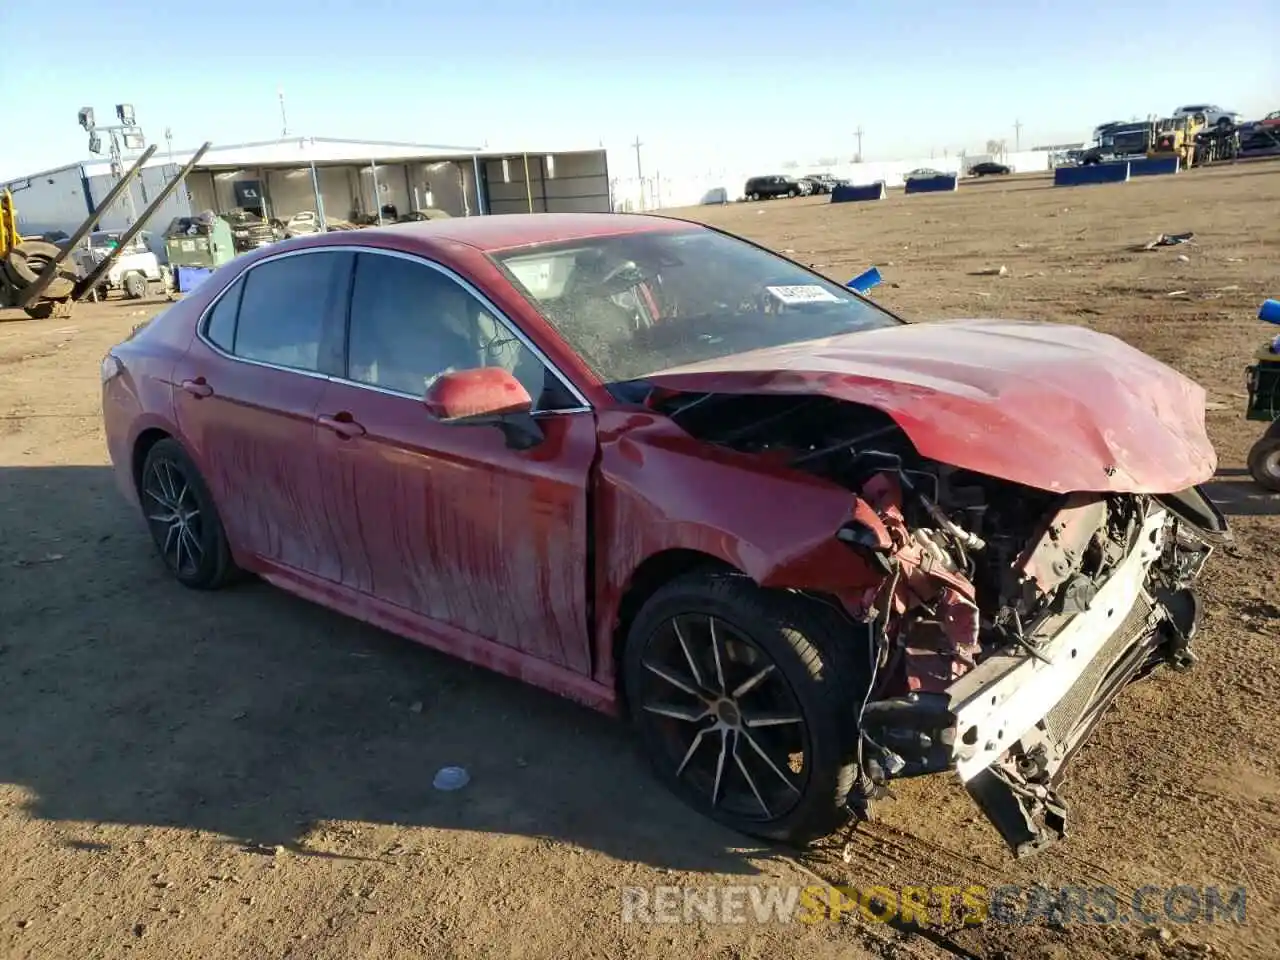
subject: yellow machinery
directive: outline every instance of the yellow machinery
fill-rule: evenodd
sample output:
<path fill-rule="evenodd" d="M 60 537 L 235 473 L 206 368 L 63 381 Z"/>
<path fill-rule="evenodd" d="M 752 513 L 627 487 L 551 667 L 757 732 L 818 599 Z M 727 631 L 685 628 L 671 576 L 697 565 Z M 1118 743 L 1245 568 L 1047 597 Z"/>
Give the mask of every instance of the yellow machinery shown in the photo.
<path fill-rule="evenodd" d="M 16 211 L 12 194 L 7 188 L 0 192 L 0 260 L 4 259 L 8 254 L 21 240 L 18 232 Z"/>
<path fill-rule="evenodd" d="M 1151 144 L 1147 152 L 1148 158 L 1158 158 L 1176 156 L 1180 159 L 1182 168 L 1186 169 L 1195 165 L 1196 157 L 1196 135 L 1206 127 L 1206 120 L 1203 114 L 1196 114 L 1189 117 L 1167 118 L 1156 121 Z"/>

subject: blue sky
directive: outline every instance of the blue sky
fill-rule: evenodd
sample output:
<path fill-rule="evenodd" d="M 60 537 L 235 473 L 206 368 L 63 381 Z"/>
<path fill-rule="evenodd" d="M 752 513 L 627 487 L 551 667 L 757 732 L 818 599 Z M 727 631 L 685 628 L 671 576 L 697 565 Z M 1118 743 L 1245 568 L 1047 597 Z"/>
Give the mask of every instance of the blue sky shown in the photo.
<path fill-rule="evenodd" d="M 269 139 L 281 133 L 277 88 L 285 90 L 290 134 L 455 144 L 549 147 L 605 145 L 620 150 L 637 135 L 645 142 L 646 167 L 710 168 L 743 157 L 762 161 L 852 155 L 859 124 L 868 160 L 981 150 L 987 138 L 1014 140 L 1014 121 L 1022 120 L 1022 146 L 1077 138 L 1101 121 L 1170 110 L 1201 99 L 1257 115 L 1280 107 L 1280 4 L 1274 0 L 1058 0 L 945 0 L 941 2 L 650 0 L 633 4 L 512 0 L 435 4 L 382 0 L 226 0 L 184 7 L 147 0 L 61 0 L 52 6 L 0 0 L 2 122 L 0 180 L 67 163 L 87 155 L 76 109 L 91 104 L 103 120 L 118 101 L 132 102 L 149 138 L 159 143 L 170 126 L 176 146 Z"/>

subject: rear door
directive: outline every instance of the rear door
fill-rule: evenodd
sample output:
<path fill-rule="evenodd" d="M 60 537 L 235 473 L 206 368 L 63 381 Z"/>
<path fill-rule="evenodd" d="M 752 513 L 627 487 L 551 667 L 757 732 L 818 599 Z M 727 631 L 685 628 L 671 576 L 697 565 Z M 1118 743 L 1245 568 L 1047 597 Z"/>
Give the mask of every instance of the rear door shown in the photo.
<path fill-rule="evenodd" d="M 325 386 L 318 410 L 321 485 L 328 497 L 322 509 L 334 524 L 342 550 L 334 574 L 345 585 L 437 621 L 581 673 L 590 672 L 588 616 L 588 484 L 597 444 L 594 415 L 584 400 L 486 299 L 455 275 L 422 259 L 369 251 L 358 254 L 351 298 L 346 370 Z M 430 418 L 422 401 L 428 384 L 443 371 L 503 365 L 521 381 L 534 399 L 544 440 L 529 450 L 509 450 L 499 429 L 486 426 L 448 426 Z"/>
<path fill-rule="evenodd" d="M 204 314 L 189 352 L 178 364 L 174 378 L 178 421 L 210 489 L 236 551 L 318 575 L 330 569 L 336 545 L 320 504 L 314 418 L 329 374 L 341 355 L 342 318 L 354 255 L 350 252 L 312 250 L 260 261 L 227 288 Z"/>

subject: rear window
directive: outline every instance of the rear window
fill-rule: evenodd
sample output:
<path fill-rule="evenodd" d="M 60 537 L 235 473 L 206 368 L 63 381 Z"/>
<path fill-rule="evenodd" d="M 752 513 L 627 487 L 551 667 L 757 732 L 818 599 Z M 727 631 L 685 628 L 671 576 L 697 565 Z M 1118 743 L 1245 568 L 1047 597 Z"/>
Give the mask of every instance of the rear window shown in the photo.
<path fill-rule="evenodd" d="M 316 251 L 271 260 L 250 268 L 218 302 L 206 321 L 205 334 L 210 341 L 239 357 L 300 370 L 319 371 L 328 327 L 339 302 L 345 297 L 353 255 L 344 251 Z"/>
<path fill-rule="evenodd" d="M 206 323 L 205 334 L 210 341 L 223 350 L 229 353 L 233 351 L 237 313 L 244 285 L 243 280 L 237 280 L 218 300 Z"/>

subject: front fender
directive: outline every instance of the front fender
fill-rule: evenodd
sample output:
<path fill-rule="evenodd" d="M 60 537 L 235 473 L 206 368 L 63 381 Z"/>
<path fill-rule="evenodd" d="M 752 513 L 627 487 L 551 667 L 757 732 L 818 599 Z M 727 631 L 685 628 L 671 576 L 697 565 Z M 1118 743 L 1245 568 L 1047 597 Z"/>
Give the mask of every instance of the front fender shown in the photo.
<path fill-rule="evenodd" d="M 840 528 L 855 518 L 874 528 L 880 524 L 872 510 L 843 487 L 758 455 L 741 453 L 695 440 L 661 415 L 612 411 L 599 415 L 600 455 L 593 494 L 596 555 L 597 662 L 603 670 L 611 664 L 613 639 L 622 600 L 644 560 L 669 550 L 696 550 L 736 568 L 764 587 L 804 589 L 840 595 L 877 585 L 884 576 L 835 537 Z"/>

